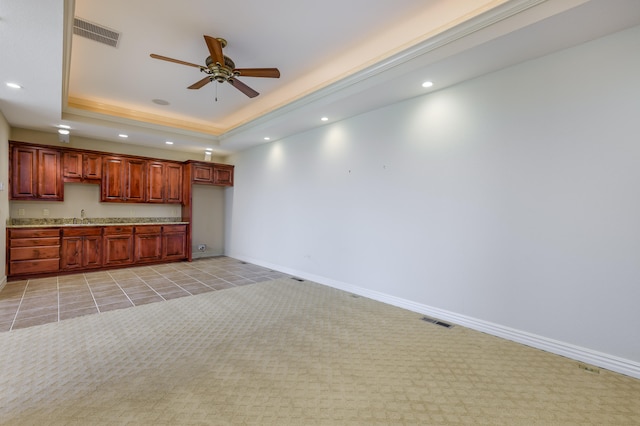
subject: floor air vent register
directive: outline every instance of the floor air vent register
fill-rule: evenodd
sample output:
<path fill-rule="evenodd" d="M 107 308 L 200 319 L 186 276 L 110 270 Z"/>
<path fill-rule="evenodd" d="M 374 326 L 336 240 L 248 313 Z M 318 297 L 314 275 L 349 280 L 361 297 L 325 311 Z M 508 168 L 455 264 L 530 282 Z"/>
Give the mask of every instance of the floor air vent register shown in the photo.
<path fill-rule="evenodd" d="M 453 325 L 436 319 L 428 317 L 427 318 L 426 316 L 422 318 L 423 321 L 431 323 L 437 325 L 447 328 L 451 328 L 454 326 Z"/>

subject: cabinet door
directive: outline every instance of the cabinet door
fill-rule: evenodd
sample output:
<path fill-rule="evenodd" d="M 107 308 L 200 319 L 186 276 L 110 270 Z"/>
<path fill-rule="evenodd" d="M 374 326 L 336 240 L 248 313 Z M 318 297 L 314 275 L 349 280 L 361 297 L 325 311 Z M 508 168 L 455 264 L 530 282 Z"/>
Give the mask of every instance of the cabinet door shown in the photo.
<path fill-rule="evenodd" d="M 163 241 L 162 246 L 163 248 L 162 259 L 182 259 L 186 258 L 186 227 L 182 227 L 184 230 L 163 232 Z"/>
<path fill-rule="evenodd" d="M 182 203 L 182 192 L 183 168 L 181 164 L 166 163 L 166 177 L 165 181 L 166 193 L 166 203 Z"/>
<path fill-rule="evenodd" d="M 83 178 L 91 180 L 100 180 L 102 177 L 102 157 L 100 154 L 86 153 L 83 156 Z"/>
<path fill-rule="evenodd" d="M 214 179 L 213 172 L 213 166 L 210 164 L 206 164 L 192 163 L 192 178 L 193 182 L 204 183 L 213 183 Z"/>
<path fill-rule="evenodd" d="M 103 244 L 104 250 L 104 265 L 121 265 L 133 263 L 133 234 L 116 234 L 114 235 L 105 235 Z"/>
<path fill-rule="evenodd" d="M 36 198 L 37 184 L 37 150 L 34 148 L 22 147 L 18 146 L 12 148 L 11 179 L 11 199 L 32 199 Z"/>
<path fill-rule="evenodd" d="M 135 234 L 135 262 L 145 262 L 161 260 L 162 254 L 162 248 L 161 250 L 162 241 L 160 233 L 154 234 Z"/>
<path fill-rule="evenodd" d="M 213 166 L 214 178 L 214 184 L 224 186 L 233 186 L 233 176 L 234 166 L 228 165 L 223 165 L 217 164 Z"/>
<path fill-rule="evenodd" d="M 99 154 L 78 152 L 74 151 L 65 151 L 62 155 L 62 160 L 63 178 L 64 182 L 75 182 L 98 183 L 102 176 L 102 156 Z"/>
<path fill-rule="evenodd" d="M 130 202 L 139 202 L 141 203 L 145 201 L 146 171 L 146 161 L 134 159 L 126 159 L 125 180 L 125 185 L 126 189 L 125 196 L 125 201 Z"/>
<path fill-rule="evenodd" d="M 147 201 L 154 203 L 164 203 L 166 199 L 165 195 L 166 191 L 165 184 L 165 163 L 159 162 L 149 162 L 147 170 Z"/>
<path fill-rule="evenodd" d="M 83 254 L 82 263 L 83 267 L 87 268 L 100 267 L 102 264 L 102 236 L 85 236 L 82 243 Z"/>
<path fill-rule="evenodd" d="M 66 270 L 77 269 L 82 267 L 83 237 L 64 237 L 62 240 L 62 248 L 61 269 Z"/>
<path fill-rule="evenodd" d="M 38 149 L 38 163 L 37 180 L 38 186 L 37 195 L 39 199 L 54 200 L 63 201 L 63 196 L 62 167 L 61 162 L 61 154 L 59 151 L 43 149 Z"/>
<path fill-rule="evenodd" d="M 79 152 L 75 152 L 65 151 L 62 156 L 63 170 L 63 177 L 65 181 L 74 182 L 78 182 L 82 180 L 83 174 L 83 155 Z"/>
<path fill-rule="evenodd" d="M 123 201 L 125 196 L 124 189 L 124 159 L 120 157 L 107 156 L 103 158 L 103 166 L 102 170 L 104 174 L 101 186 L 101 201 Z"/>

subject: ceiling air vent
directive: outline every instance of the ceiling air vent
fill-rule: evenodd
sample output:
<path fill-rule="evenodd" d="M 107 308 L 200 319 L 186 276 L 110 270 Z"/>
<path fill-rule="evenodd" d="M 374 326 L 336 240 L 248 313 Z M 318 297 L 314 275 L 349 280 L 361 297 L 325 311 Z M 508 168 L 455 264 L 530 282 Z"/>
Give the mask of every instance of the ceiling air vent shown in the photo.
<path fill-rule="evenodd" d="M 117 48 L 119 40 L 121 34 L 113 30 L 88 21 L 76 17 L 74 19 L 73 34 L 96 41 Z"/>

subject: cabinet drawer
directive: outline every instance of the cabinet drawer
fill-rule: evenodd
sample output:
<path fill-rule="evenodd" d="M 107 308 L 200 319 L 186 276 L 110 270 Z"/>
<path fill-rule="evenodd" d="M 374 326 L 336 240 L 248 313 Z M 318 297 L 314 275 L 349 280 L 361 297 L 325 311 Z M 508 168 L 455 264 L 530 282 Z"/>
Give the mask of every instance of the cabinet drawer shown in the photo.
<path fill-rule="evenodd" d="M 180 232 L 186 232 L 186 225 L 165 225 L 163 228 L 163 232 L 167 233 Z"/>
<path fill-rule="evenodd" d="M 60 234 L 60 228 L 48 228 L 38 229 L 31 228 L 27 229 L 9 229 L 9 238 L 26 238 L 49 237 L 58 237 Z"/>
<path fill-rule="evenodd" d="M 24 261 L 10 262 L 9 268 L 10 270 L 10 275 L 29 274 L 49 272 L 55 272 L 59 270 L 59 259 L 40 259 L 36 260 L 30 260 Z"/>
<path fill-rule="evenodd" d="M 10 257 L 11 261 L 33 259 L 44 259 L 59 258 L 60 251 L 59 246 L 37 246 L 33 247 L 12 247 L 10 250 Z"/>
<path fill-rule="evenodd" d="M 138 234 L 159 234 L 163 228 L 159 225 L 150 225 L 148 226 L 136 226 L 135 229 L 135 233 Z"/>
<path fill-rule="evenodd" d="M 125 234 L 132 234 L 133 232 L 133 226 L 107 226 L 104 230 L 104 235 Z"/>
<path fill-rule="evenodd" d="M 22 247 L 45 246 L 57 246 L 61 243 L 59 237 L 49 237 L 45 238 L 30 238 L 10 239 L 10 247 Z"/>
<path fill-rule="evenodd" d="M 98 227 L 73 227 L 69 228 L 63 228 L 62 231 L 63 236 L 67 237 L 68 236 L 98 236 L 102 235 L 102 228 Z"/>

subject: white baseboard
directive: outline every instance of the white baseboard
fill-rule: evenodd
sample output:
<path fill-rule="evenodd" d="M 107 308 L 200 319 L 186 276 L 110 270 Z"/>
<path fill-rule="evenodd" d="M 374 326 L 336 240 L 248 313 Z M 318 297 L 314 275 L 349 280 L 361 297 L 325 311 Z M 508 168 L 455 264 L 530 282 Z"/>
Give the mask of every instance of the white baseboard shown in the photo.
<path fill-rule="evenodd" d="M 385 303 L 478 331 L 519 343 L 585 363 L 632 377 L 640 379 L 640 363 L 626 359 L 526 332 L 453 312 L 448 311 L 350 284 L 303 272 L 245 257 L 231 255 L 231 257 L 298 277 Z"/>

